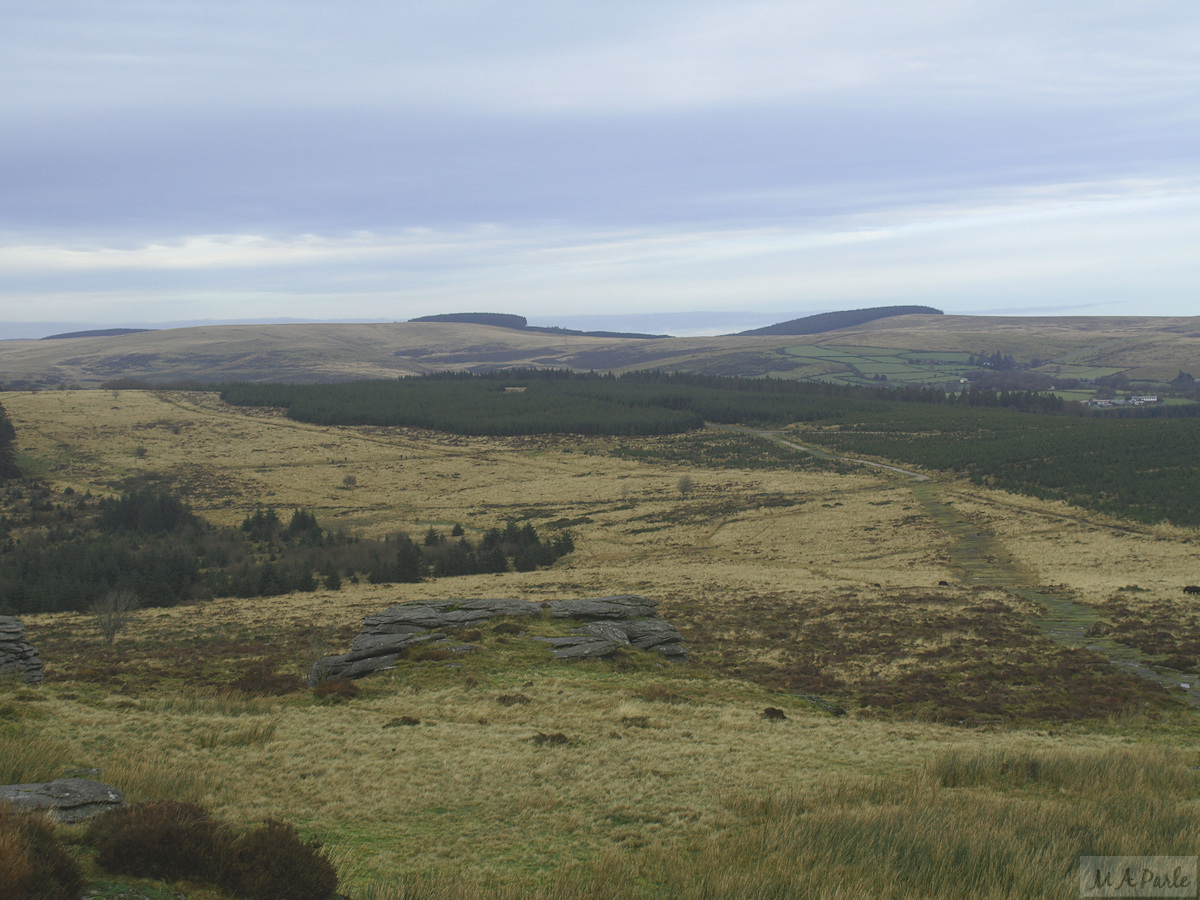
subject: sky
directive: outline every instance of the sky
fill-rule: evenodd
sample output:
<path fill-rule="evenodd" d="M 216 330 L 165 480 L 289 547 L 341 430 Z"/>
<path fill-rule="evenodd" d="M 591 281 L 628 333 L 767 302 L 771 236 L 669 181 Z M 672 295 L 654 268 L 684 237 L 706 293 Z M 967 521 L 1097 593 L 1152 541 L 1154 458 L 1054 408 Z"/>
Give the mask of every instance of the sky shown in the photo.
<path fill-rule="evenodd" d="M 0 322 L 38 328 L 276 319 L 395 321 L 439 313 L 483 311 L 523 314 L 534 324 L 621 328 L 660 323 L 673 333 L 761 325 L 827 310 L 914 303 L 975 315 L 1200 315 L 1200 5 L 1194 1 L 859 0 L 770 2 L 390 0 L 204 0 L 6 0 L 0 7 Z"/>

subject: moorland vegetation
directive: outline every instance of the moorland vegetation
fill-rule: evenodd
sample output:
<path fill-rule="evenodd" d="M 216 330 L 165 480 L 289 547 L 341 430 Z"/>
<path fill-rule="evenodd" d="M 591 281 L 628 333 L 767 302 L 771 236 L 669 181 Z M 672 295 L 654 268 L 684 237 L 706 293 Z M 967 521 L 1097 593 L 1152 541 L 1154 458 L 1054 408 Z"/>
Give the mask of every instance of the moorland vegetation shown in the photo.
<path fill-rule="evenodd" d="M 467 540 L 478 551 L 491 528 L 571 536 L 573 549 L 546 567 L 400 583 L 327 583 L 275 596 L 223 597 L 139 610 L 112 644 L 85 610 L 24 614 L 48 676 L 38 688 L 0 677 L 0 779 L 13 782 L 48 780 L 68 769 L 94 768 L 136 803 L 194 804 L 238 841 L 280 820 L 294 824 L 293 847 L 319 840 L 345 894 L 355 899 L 615 897 L 1059 897 L 1077 891 L 1080 855 L 1190 854 L 1200 833 L 1195 718 L 1178 683 L 1165 688 L 1110 663 L 1081 632 L 1102 623 L 1114 639 L 1145 645 L 1144 667 L 1170 652 L 1200 663 L 1200 624 L 1182 585 L 1195 583 L 1195 527 L 1120 517 L 976 483 L 948 468 L 929 482 L 763 440 L 755 431 L 777 430 L 792 443 L 850 456 L 825 438 L 884 430 L 864 396 L 849 419 L 818 418 L 739 431 L 710 428 L 656 435 L 458 434 L 381 424 L 325 425 L 289 419 L 280 409 L 224 404 L 214 393 L 127 391 L 6 393 L 23 478 L 2 493 L 14 548 L 44 542 L 56 526 L 173 522 L 242 541 L 258 564 L 309 552 L 344 528 L 364 544 L 404 532 L 423 553 Z M 304 687 L 311 660 L 345 649 L 362 619 L 398 601 L 510 596 L 537 601 L 628 592 L 650 596 L 684 635 L 691 661 L 673 665 L 634 650 L 576 663 L 552 660 L 539 640 L 564 627 L 547 616 L 478 626 L 465 655 L 435 645 L 406 653 L 389 672 L 324 693 Z M 950 403 L 898 402 L 889 409 L 916 434 L 940 421 L 955 442 L 1008 421 L 1117 422 L 1080 415 L 1023 412 L 983 397 Z M 216 897 L 212 886 L 108 873 L 86 825 L 54 829 L 90 889 Z M 1076 642 L 1044 627 L 1039 591 L 1071 599 L 1084 616 Z M 127 527 L 113 533 L 150 544 L 150 535 Z"/>

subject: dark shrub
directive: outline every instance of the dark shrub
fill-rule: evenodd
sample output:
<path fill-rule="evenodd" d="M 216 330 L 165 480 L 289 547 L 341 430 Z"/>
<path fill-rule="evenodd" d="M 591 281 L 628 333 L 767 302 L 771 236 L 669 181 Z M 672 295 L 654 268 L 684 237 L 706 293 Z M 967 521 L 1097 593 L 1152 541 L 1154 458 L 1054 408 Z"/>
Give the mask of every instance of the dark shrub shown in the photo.
<path fill-rule="evenodd" d="M 76 861 L 68 855 L 55 837 L 52 826 L 41 816 L 7 803 L 0 803 L 0 900 L 76 900 L 82 889 L 82 881 Z"/>
<path fill-rule="evenodd" d="M 317 842 L 303 842 L 291 824 L 269 821 L 264 826 L 250 831 L 233 843 L 233 863 L 218 883 L 229 893 L 252 900 L 327 900 L 335 893 L 338 883 L 337 873 Z"/>
<path fill-rule="evenodd" d="M 106 813 L 94 820 L 87 831 L 86 840 L 98 850 L 97 863 L 108 872 L 173 881 L 186 879 L 196 881 L 213 880 L 219 872 L 227 841 L 218 823 L 201 807 L 194 804 L 175 801 L 156 801 L 135 804 Z"/>
<path fill-rule="evenodd" d="M 361 690 L 357 684 L 350 679 L 342 678 L 334 678 L 321 682 L 313 687 L 313 693 L 316 698 L 335 702 L 352 699 L 360 695 Z"/>
<path fill-rule="evenodd" d="M 274 672 L 267 662 L 259 662 L 249 666 L 241 676 L 230 685 L 234 689 L 252 696 L 281 696 L 300 690 L 303 686 L 302 680 L 296 675 Z"/>
<path fill-rule="evenodd" d="M 1192 673 L 1196 672 L 1198 667 L 1196 659 L 1185 655 L 1174 655 L 1165 659 L 1162 664 L 1167 667 L 1181 672 Z"/>

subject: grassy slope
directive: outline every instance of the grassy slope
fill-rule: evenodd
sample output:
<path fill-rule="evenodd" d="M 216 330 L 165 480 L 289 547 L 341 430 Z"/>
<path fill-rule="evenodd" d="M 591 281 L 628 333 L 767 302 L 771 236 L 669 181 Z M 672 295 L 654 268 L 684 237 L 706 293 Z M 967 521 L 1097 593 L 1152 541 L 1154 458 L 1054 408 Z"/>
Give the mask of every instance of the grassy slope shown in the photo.
<path fill-rule="evenodd" d="M 1024 361 L 1035 357 L 1069 364 L 1113 367 L 1127 372 L 1132 379 L 1172 379 L 1180 369 L 1191 371 L 1200 361 L 1200 317 L 990 317 L 946 316 L 942 317 L 906 317 L 901 329 L 890 330 L 884 320 L 855 329 L 853 334 L 841 331 L 831 344 L 851 344 L 859 342 L 872 346 L 994 352 L 999 351 Z"/>
<path fill-rule="evenodd" d="M 1070 883 L 1079 853 L 1190 853 L 1197 837 L 1194 723 L 1186 712 L 1147 718 L 1136 712 L 1078 724 L 1032 719 L 964 729 L 929 722 L 918 705 L 893 716 L 859 706 L 872 691 L 900 689 L 919 672 L 953 673 L 965 647 L 983 668 L 1045 653 L 1045 644 L 1011 630 L 986 638 L 990 623 L 1026 621 L 1032 610 L 1022 600 L 957 582 L 945 535 L 922 513 L 908 481 L 882 472 L 794 468 L 751 470 L 614 458 L 613 442 L 572 439 L 484 440 L 380 429 L 324 429 L 224 407 L 210 396 L 68 391 L 0 396 L 16 424 L 23 460 L 37 460 L 53 485 L 97 492 L 162 477 L 213 521 L 235 524 L 258 503 L 312 508 L 324 525 L 377 534 L 460 522 L 475 531 L 514 515 L 542 522 L 571 519 L 580 550 L 551 570 L 400 586 L 348 586 L 343 591 L 145 611 L 111 651 L 81 615 L 30 617 L 30 635 L 44 655 L 50 680 L 36 691 L 0 683 L 0 763 L 32 747 L 14 780 L 51 777 L 65 765 L 99 766 L 134 798 L 170 796 L 202 800 L 233 820 L 285 817 L 326 841 L 354 897 L 399 898 L 398 880 L 434 896 L 527 896 L 540 885 L 551 896 L 747 896 L 817 896 L 840 885 L 848 896 L 1056 896 Z M 674 668 L 637 653 L 618 663 L 554 664 L 533 641 L 484 629 L 481 652 L 450 668 L 443 659 L 416 660 L 363 684 L 363 696 L 343 704 L 320 703 L 303 691 L 278 698 L 227 696 L 222 688 L 263 668 L 297 674 L 314 652 L 345 648 L 361 617 L 399 600 L 458 596 L 517 596 L 537 600 L 627 591 L 653 596 L 693 644 L 694 663 Z M 1104 520 L 1065 529 L 1068 508 L 968 490 L 956 497 L 969 515 L 1002 538 L 1018 565 L 1092 603 L 1121 595 L 1161 616 L 1194 559 L 1195 533 L 1142 527 L 1133 538 Z M 797 649 L 816 652 L 828 692 L 852 710 L 838 720 L 809 707 L 792 692 L 809 687 Z M 1097 797 L 1096 784 L 1139 783 L 1138 808 L 1120 806 L 1128 789 Z M 784 708 L 790 721 L 771 724 L 758 716 L 766 705 Z M 570 744 L 538 747 L 532 736 L 562 732 Z M 684 500 L 677 486 L 686 473 L 695 490 Z M 515 693 L 531 701 L 505 706 L 498 698 Z M 404 715 L 422 724 L 389 727 Z"/>
<path fill-rule="evenodd" d="M 786 348 L 806 345 L 875 347 L 919 351 L 1000 352 L 1025 360 L 1038 357 L 1069 366 L 1108 367 L 1127 371 L 1134 378 L 1171 379 L 1180 369 L 1200 373 L 1200 318 L 1022 318 L 903 315 L 828 334 L 796 337 L 725 337 L 631 340 L 569 336 L 454 324 L 373 324 L 214 326 L 159 331 L 125 336 L 46 341 L 0 341 L 0 383 L 95 385 L 123 376 L 160 380 L 315 380 L 394 376 L 452 369 L 504 366 L 548 366 L 620 371 L 660 367 L 717 373 L 808 377 L 829 368 L 798 368 Z"/>

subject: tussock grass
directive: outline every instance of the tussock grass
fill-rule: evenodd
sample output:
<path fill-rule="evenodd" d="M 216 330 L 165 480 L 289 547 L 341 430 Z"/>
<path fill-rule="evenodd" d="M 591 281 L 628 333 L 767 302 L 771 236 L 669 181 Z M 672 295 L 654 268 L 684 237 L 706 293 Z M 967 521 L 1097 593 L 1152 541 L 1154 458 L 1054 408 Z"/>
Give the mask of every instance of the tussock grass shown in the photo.
<path fill-rule="evenodd" d="M 141 749 L 129 747 L 98 758 L 104 781 L 122 790 L 129 801 L 175 800 L 192 803 L 205 803 L 213 793 L 215 785 L 223 780 L 220 769 L 213 760 L 183 759 L 163 749 Z"/>
<path fill-rule="evenodd" d="M 215 716 L 225 719 L 267 715 L 277 711 L 278 704 L 268 699 L 229 691 L 221 692 L 208 691 L 182 694 L 163 694 L 153 699 L 152 708 L 163 715 L 196 716 Z"/>
<path fill-rule="evenodd" d="M 1071 749 L 1031 753 L 961 751 L 939 757 L 928 769 L 907 780 L 828 778 L 809 792 L 789 792 L 767 798 L 748 796 L 732 804 L 746 828 L 735 840 L 712 838 L 682 871 L 664 857 L 650 857 L 650 877 L 679 897 L 751 896 L 756 897 L 892 896 L 899 897 L 1060 897 L 1075 887 L 1079 855 L 1191 854 L 1200 835 L 1200 821 L 1193 806 L 1198 778 L 1175 753 L 1155 749 L 1082 754 Z M 963 777 L 996 790 L 983 793 L 943 787 L 943 780 Z M 1032 783 L 1049 796 L 1030 797 L 1020 789 Z M 1010 778 L 1014 768 L 1020 770 L 1015 784 Z"/>
<path fill-rule="evenodd" d="M 500 885 L 485 877 L 409 874 L 359 882 L 359 897 L 386 900 L 409 898 L 543 898 L 607 896 L 707 900 L 730 897 L 771 898 L 1010 898 L 1058 898 L 1077 891 L 1079 855 L 1191 854 L 1200 835 L 1200 822 L 1189 799 L 1195 793 L 1196 776 L 1176 753 L 1155 749 L 1081 753 L 1068 749 L 1035 753 L 955 751 L 904 778 L 826 774 L 806 788 L 771 792 L 737 792 L 726 797 L 730 826 L 681 846 L 659 841 L 627 854 L 611 849 L 590 860 L 562 867 L 550 877 Z M 970 773 L 974 789 L 947 787 L 941 780 Z M 1014 764 L 1034 774 L 1032 782 L 1016 783 L 1008 778 Z M 1035 784 L 1044 795 L 1029 795 L 1028 784 Z"/>
<path fill-rule="evenodd" d="M 272 740 L 278 725 L 278 721 L 255 722 L 230 730 L 218 729 L 202 735 L 197 739 L 198 746 L 204 749 L 212 749 L 223 746 L 232 747 L 248 747 L 265 745 Z"/>
<path fill-rule="evenodd" d="M 1013 748 L 978 751 L 952 751 L 938 755 L 926 768 L 925 773 L 942 787 L 957 788 L 1031 789 L 1069 794 L 1090 794 L 1114 789 L 1138 796 L 1171 796 L 1183 801 L 1200 797 L 1200 772 L 1177 751 L 1162 747 L 1150 746 L 1102 752 L 1063 749 L 1050 753 Z"/>
<path fill-rule="evenodd" d="M 39 734 L 29 729 L 0 729 L 0 784 L 17 784 L 47 782 L 62 776 L 63 772 L 78 762 L 77 752 L 56 736 Z"/>

